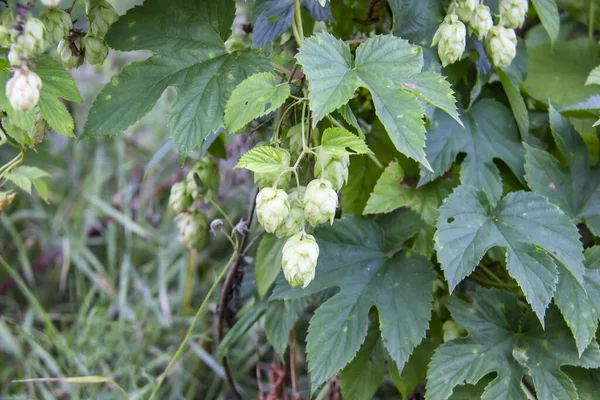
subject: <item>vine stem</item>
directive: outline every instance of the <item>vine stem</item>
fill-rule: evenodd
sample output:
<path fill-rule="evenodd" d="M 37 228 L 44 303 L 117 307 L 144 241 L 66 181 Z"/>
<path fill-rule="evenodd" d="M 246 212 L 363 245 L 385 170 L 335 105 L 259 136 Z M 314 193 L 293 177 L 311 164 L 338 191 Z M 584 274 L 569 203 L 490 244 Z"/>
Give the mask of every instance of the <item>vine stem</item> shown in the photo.
<path fill-rule="evenodd" d="M 293 400 L 296 400 L 300 398 L 297 388 L 296 363 L 297 363 L 296 358 L 296 331 L 294 326 L 290 332 L 289 343 L 290 352 L 289 356 L 290 360 L 290 370 L 292 390 L 292 396 Z"/>
<path fill-rule="evenodd" d="M 294 0 L 294 15 L 296 28 L 300 41 L 298 41 L 298 42 L 299 47 L 301 43 L 304 39 L 304 35 L 302 22 L 301 9 L 301 0 Z"/>
<path fill-rule="evenodd" d="M 199 319 L 207 305 L 211 296 L 216 289 L 218 285 L 232 265 L 235 259 L 236 253 L 233 253 L 226 265 L 220 273 L 206 295 L 202 303 L 198 309 L 190 326 L 184 338 L 179 347 L 164 371 L 160 376 L 148 400 L 154 400 L 156 397 L 160 388 L 166 377 L 183 353 L 188 342 Z"/>

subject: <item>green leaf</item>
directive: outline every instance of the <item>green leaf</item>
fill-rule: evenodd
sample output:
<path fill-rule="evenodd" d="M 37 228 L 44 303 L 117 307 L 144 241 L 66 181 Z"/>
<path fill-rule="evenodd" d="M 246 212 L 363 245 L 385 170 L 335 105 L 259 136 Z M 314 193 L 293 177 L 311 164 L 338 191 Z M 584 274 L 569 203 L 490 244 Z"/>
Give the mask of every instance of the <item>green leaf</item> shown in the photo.
<path fill-rule="evenodd" d="M 383 380 L 386 372 L 386 360 L 385 353 L 380 338 L 379 333 L 376 327 L 370 328 L 364 342 L 356 356 L 340 373 L 340 382 L 341 392 L 345 400 L 372 400 Z"/>
<path fill-rule="evenodd" d="M 308 300 L 305 298 L 291 300 L 276 300 L 270 301 L 267 305 L 267 309 L 265 321 L 265 331 L 267 338 L 282 359 L 288 345 L 290 332 L 308 305 Z"/>
<path fill-rule="evenodd" d="M 537 193 L 545 196 L 553 203 L 560 207 L 562 211 L 575 220 L 579 221 L 584 220 L 595 235 L 600 236 L 600 164 L 592 165 L 591 156 L 584 141 L 571 125 L 551 104 L 549 110 L 550 125 L 553 136 L 558 148 L 566 161 L 564 165 L 547 152 L 526 145 L 526 152 L 525 177 L 530 188 Z"/>
<path fill-rule="evenodd" d="M 575 345 L 563 320 L 555 306 L 548 310 L 546 330 L 542 328 L 531 311 L 524 311 L 514 296 L 506 292 L 495 290 L 478 290 L 469 302 L 452 297 L 447 305 L 454 319 L 468 330 L 468 337 L 454 340 L 442 345 L 436 350 L 428 371 L 427 388 L 427 398 L 431 400 L 444 400 L 450 398 L 455 387 L 464 383 L 475 384 L 487 375 L 495 372 L 496 376 L 487 386 L 481 398 L 485 400 L 508 399 L 528 399 L 520 384 L 524 375 L 530 376 L 539 399 L 572 400 L 578 398 L 572 381 L 560 368 L 564 365 L 582 366 L 589 368 L 600 368 L 600 351 L 596 343 L 592 344 L 580 358 Z"/>
<path fill-rule="evenodd" d="M 341 106 L 337 111 L 348 124 L 355 128 L 358 133 L 359 137 L 364 140 L 365 138 L 365 134 L 360 126 L 358 121 L 352 110 L 348 104 L 344 104 L 346 105 Z"/>
<path fill-rule="evenodd" d="M 443 199 L 449 195 L 457 184 L 456 179 L 448 180 L 437 180 L 416 188 L 408 184 L 403 182 L 404 176 L 402 169 L 396 161 L 392 161 L 388 166 L 378 180 L 376 185 L 365 207 L 364 214 L 369 214 L 386 213 L 401 207 L 409 207 L 420 214 L 423 220 L 430 225 L 434 225 L 438 215 L 438 209 L 441 204 Z"/>
<path fill-rule="evenodd" d="M 273 173 L 279 171 L 282 167 L 282 163 L 285 158 L 286 150 L 279 148 L 277 148 L 267 145 L 257 147 L 253 148 L 244 154 L 240 159 L 235 168 L 245 168 L 254 172 L 265 173 Z M 287 159 L 289 159 L 289 155 L 288 153 Z"/>
<path fill-rule="evenodd" d="M 31 189 L 33 184 L 41 198 L 47 201 L 48 188 L 45 179 L 51 178 L 51 175 L 37 167 L 29 166 L 19 166 L 8 173 L 5 177 L 7 179 L 21 189 L 25 191 L 29 194 L 31 194 Z"/>
<path fill-rule="evenodd" d="M 600 65 L 594 68 L 590 73 L 587 78 L 585 84 L 586 86 L 591 85 L 600 85 Z"/>
<path fill-rule="evenodd" d="M 393 27 L 392 31 L 395 36 L 404 38 L 415 44 L 430 44 L 434 34 L 444 16 L 444 11 L 442 3 L 436 0 L 391 0 L 388 2 L 393 14 Z"/>
<path fill-rule="evenodd" d="M 597 118 L 600 111 L 600 95 L 595 95 L 582 102 L 565 107 L 560 109 L 560 113 L 568 117 L 585 118 Z"/>
<path fill-rule="evenodd" d="M 347 130 L 342 128 L 328 128 L 322 133 L 321 144 L 322 150 L 329 154 L 336 156 L 342 156 L 356 154 L 373 154 L 371 150 L 368 147 L 364 140 L 358 137 Z"/>
<path fill-rule="evenodd" d="M 556 42 L 552 47 L 550 43 L 528 48 L 529 58 L 529 72 L 525 81 L 524 85 L 531 96 L 541 102 L 547 103 L 549 99 L 559 107 L 563 107 L 580 102 L 596 94 L 600 93 L 600 89 L 596 86 L 584 86 L 590 71 L 600 63 L 600 47 L 596 41 L 584 38 L 580 38 L 573 40 Z"/>
<path fill-rule="evenodd" d="M 468 112 L 462 112 L 463 128 L 443 113 L 436 111 L 433 118 L 433 124 L 427 135 L 427 157 L 435 172 L 430 172 L 421 166 L 421 178 L 418 185 L 423 185 L 432 181 L 446 172 L 452 165 L 459 153 L 467 153 L 461 165 L 460 179 L 463 184 L 471 185 L 487 193 L 496 199 L 502 192 L 502 183 L 498 167 L 494 163 L 494 159 L 501 159 L 510 167 L 517 177 L 521 179 L 524 173 L 524 150 L 515 124 L 511 112 L 502 104 L 490 99 L 485 99 L 475 103 Z"/>
<path fill-rule="evenodd" d="M 35 60 L 36 66 L 35 71 L 40 77 L 42 81 L 42 87 L 38 104 L 41 113 L 51 127 L 57 132 L 70 137 L 74 137 L 74 123 L 73 119 L 65 105 L 60 99 L 62 99 L 73 102 L 82 102 L 83 100 L 71 75 L 57 62 L 53 59 L 47 56 L 40 56 Z"/>
<path fill-rule="evenodd" d="M 432 309 L 432 298 L 431 291 L 434 275 L 431 263 L 425 257 L 409 251 L 400 252 L 390 258 L 386 253 L 386 242 L 383 231 L 374 221 L 347 216 L 332 225 L 314 231 L 320 250 L 315 279 L 305 289 L 293 288 L 281 277 L 277 280 L 273 295 L 274 299 L 290 299 L 303 297 L 333 286 L 340 288 L 339 292 L 320 306 L 311 319 L 307 339 L 307 355 L 313 391 L 352 361 L 359 350 L 367 332 L 369 310 L 374 305 L 378 311 L 383 342 L 393 360 L 402 368 L 413 350 L 425 335 Z"/>
<path fill-rule="evenodd" d="M 239 318 L 235 324 L 227 333 L 219 344 L 218 349 L 219 357 L 223 357 L 226 356 L 230 348 L 238 342 L 254 325 L 262 316 L 265 312 L 267 307 L 264 303 L 257 304 Z"/>
<path fill-rule="evenodd" d="M 420 230 L 424 224 L 419 214 L 408 208 L 401 208 L 388 214 L 378 220 L 378 223 L 384 232 L 386 240 L 386 251 L 392 251 L 407 240 L 414 236 Z"/>
<path fill-rule="evenodd" d="M 97 97 L 90 111 L 84 130 L 87 135 L 111 135 L 121 133 L 148 114 L 167 87 L 174 87 L 178 93 L 168 118 L 168 124 L 177 149 L 185 155 L 200 145 L 212 133 L 223 129 L 223 118 L 227 101 L 235 87 L 248 76 L 273 69 L 268 61 L 253 50 L 228 52 L 224 43 L 231 33 L 231 27 L 235 14 L 235 3 L 231 1 L 197 0 L 176 0 L 166 3 L 159 0 L 148 0 L 143 5 L 132 8 L 112 26 L 105 39 L 112 49 L 121 51 L 150 50 L 153 55 L 146 60 L 129 64 L 104 87 Z"/>
<path fill-rule="evenodd" d="M 240 130 L 247 124 L 253 120 L 272 112 L 280 107 L 290 95 L 290 85 L 285 82 L 278 84 L 276 82 L 276 78 L 271 72 L 266 72 L 253 75 L 241 82 L 232 93 L 230 98 L 226 106 L 224 119 L 226 128 L 231 132 L 236 132 Z"/>
<path fill-rule="evenodd" d="M 578 367 L 563 367 L 562 370 L 566 373 L 576 386 L 579 398 L 579 400 L 596 400 L 598 395 L 600 392 L 600 370 L 596 369 L 590 370 Z"/>
<path fill-rule="evenodd" d="M 273 283 L 281 271 L 282 267 L 282 250 L 286 240 L 285 238 L 278 238 L 274 235 L 270 234 L 266 234 L 260 241 L 257 251 L 255 265 L 255 274 L 257 287 L 259 295 L 261 298 L 265 296 Z"/>
<path fill-rule="evenodd" d="M 358 46 L 355 61 L 347 44 L 327 33 L 319 33 L 304 41 L 297 56 L 298 62 L 302 65 L 309 82 L 309 99 L 315 125 L 328 114 L 339 108 L 348 102 L 359 87 L 365 87 L 371 92 L 377 115 L 384 124 L 389 135 L 397 149 L 429 168 L 423 149 L 424 145 L 424 109 L 420 99 L 439 107 L 458 120 L 458 117 L 450 85 L 438 74 L 430 72 L 422 72 L 423 62 L 421 48 L 411 45 L 406 41 L 389 35 L 373 37 Z"/>
<path fill-rule="evenodd" d="M 557 6 L 555 0 L 532 0 L 532 3 L 541 21 L 543 26 L 547 32 L 549 37 L 552 44 L 557 40 L 559 32 L 560 22 L 559 14 Z"/>
<path fill-rule="evenodd" d="M 514 116 L 520 131 L 523 141 L 527 141 L 529 130 L 529 118 L 527 108 L 524 100 L 520 92 L 519 85 L 501 69 L 497 69 L 497 73 L 499 77 L 510 104 Z"/>
<path fill-rule="evenodd" d="M 452 290 L 467 276 L 473 272 L 487 251 L 496 246 L 505 247 L 507 268 L 509 273 L 520 285 L 527 299 L 543 324 L 545 311 L 555 292 L 559 273 L 557 268 L 564 268 L 573 275 L 578 282 L 582 283 L 584 274 L 582 246 L 577 229 L 559 208 L 549 202 L 546 198 L 534 193 L 521 191 L 509 193 L 504 199 L 495 198 L 489 199 L 484 192 L 479 191 L 471 186 L 460 186 L 445 201 L 440 210 L 435 237 L 435 245 L 442 268 Z"/>

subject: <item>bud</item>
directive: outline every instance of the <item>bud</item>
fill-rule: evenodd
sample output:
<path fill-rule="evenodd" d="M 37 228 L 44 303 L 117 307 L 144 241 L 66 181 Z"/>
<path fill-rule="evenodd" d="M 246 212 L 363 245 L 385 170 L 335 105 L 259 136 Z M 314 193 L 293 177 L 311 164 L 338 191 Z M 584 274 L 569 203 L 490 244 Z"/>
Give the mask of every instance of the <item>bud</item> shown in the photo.
<path fill-rule="evenodd" d="M 281 165 L 281 167 L 278 171 L 270 173 L 254 173 L 254 181 L 258 186 L 261 189 L 268 187 L 274 186 L 278 188 L 285 188 L 289 184 L 291 177 L 291 171 L 286 171 L 289 167 L 291 158 L 289 153 L 285 150 L 281 149 L 283 155 Z"/>
<path fill-rule="evenodd" d="M 29 134 L 32 144 L 38 144 L 43 142 L 49 131 L 50 127 L 46 120 L 39 114 L 34 122 L 33 128 Z"/>
<path fill-rule="evenodd" d="M 292 287 L 301 286 L 304 288 L 314 279 L 319 253 L 319 247 L 314 236 L 301 232 L 288 239 L 284 245 L 282 253 L 282 267 L 284 275 L 286 279 Z"/>
<path fill-rule="evenodd" d="M 286 221 L 290 213 L 290 206 L 288 200 L 288 195 L 284 190 L 266 187 L 259 192 L 256 199 L 256 211 L 258 220 L 267 233 L 274 233 L 278 227 Z"/>
<path fill-rule="evenodd" d="M 23 32 L 20 32 L 15 29 L 11 32 L 11 37 L 12 41 L 18 44 L 24 51 L 24 56 L 30 56 L 39 50 L 43 50 L 44 46 L 44 38 L 45 30 L 44 25 L 38 18 L 29 18 L 23 28 Z"/>
<path fill-rule="evenodd" d="M 509 29 L 501 26 L 493 26 L 490 30 L 486 38 L 486 47 L 488 54 L 491 58 L 494 65 L 500 68 L 508 67 L 516 56 L 516 52 L 517 40 L 516 35 L 513 29 Z"/>
<path fill-rule="evenodd" d="M 16 196 L 16 194 L 11 192 L 6 192 L 0 191 L 0 212 L 1 212 L 7 208 L 14 200 Z"/>
<path fill-rule="evenodd" d="M 438 45 L 438 53 L 444 67 L 457 61 L 461 58 L 466 46 L 466 29 L 464 24 L 458 20 L 457 16 L 453 14 L 448 14 L 438 28 L 433 38 L 432 45 L 434 46 Z"/>
<path fill-rule="evenodd" d="M 186 189 L 186 182 L 176 182 L 171 188 L 169 200 L 169 206 L 174 212 L 179 213 L 183 212 L 189 208 L 193 202 L 191 197 L 187 194 Z"/>
<path fill-rule="evenodd" d="M 315 176 L 318 178 L 325 179 L 332 183 L 333 189 L 337 191 L 341 189 L 344 184 L 348 182 L 348 178 L 349 156 L 333 156 L 325 152 L 321 148 L 318 151 L 314 168 Z"/>
<path fill-rule="evenodd" d="M 43 8 L 40 13 L 40 19 L 43 23 L 46 29 L 46 34 L 45 38 L 48 44 L 55 44 L 68 35 L 73 28 L 71 17 L 67 12 L 57 8 Z"/>
<path fill-rule="evenodd" d="M 114 9 L 111 4 L 104 0 L 88 0 L 86 3 L 86 14 L 90 22 L 90 26 L 89 33 L 93 36 L 103 38 L 110 27 L 118 18 L 118 14 Z"/>
<path fill-rule="evenodd" d="M 205 157 L 196 163 L 189 172 L 186 177 L 187 193 L 195 200 L 200 200 L 207 197 L 212 198 L 216 197 L 219 187 L 220 180 L 219 173 L 219 166 L 218 161 L 210 157 Z M 197 176 L 200 182 L 196 182 L 195 174 Z"/>
<path fill-rule="evenodd" d="M 493 26 L 493 22 L 489 7 L 482 4 L 480 4 L 475 9 L 469 22 L 470 27 L 480 40 L 487 35 L 489 31 Z"/>
<path fill-rule="evenodd" d="M 513 29 L 520 28 L 523 24 L 525 20 L 528 9 L 528 4 L 527 0 L 500 0 L 498 6 L 499 13 L 500 15 L 499 24 L 504 27 Z"/>
<path fill-rule="evenodd" d="M 462 21 L 466 22 L 470 22 L 472 15 L 479 3 L 479 0 L 454 0 L 450 5 L 448 9 L 448 14 L 456 14 Z"/>
<path fill-rule="evenodd" d="M 58 7 L 60 4 L 61 0 L 41 0 L 42 4 L 46 6 L 47 7 Z"/>
<path fill-rule="evenodd" d="M 39 99 L 42 82 L 38 75 L 33 72 L 23 69 L 17 69 L 12 78 L 6 83 L 6 94 L 13 108 L 20 111 L 26 112 L 35 106 Z"/>
<path fill-rule="evenodd" d="M 204 246 L 207 240 L 208 234 L 208 223 L 207 218 L 204 213 L 198 212 L 193 213 L 185 212 L 179 214 L 175 219 L 179 232 L 180 238 L 183 244 L 190 249 L 195 249 Z"/>
<path fill-rule="evenodd" d="M 71 41 L 68 37 L 59 42 L 57 49 L 60 58 L 63 65 L 66 69 L 70 69 L 78 67 L 80 64 L 80 59 L 79 55 L 73 54 L 73 50 L 71 45 Z M 82 42 L 81 37 L 78 36 L 73 39 L 74 41 L 74 45 L 80 52 L 82 48 Z"/>
<path fill-rule="evenodd" d="M 24 63 L 23 58 L 26 58 L 26 55 L 24 51 L 21 46 L 17 43 L 13 43 L 10 47 L 8 54 L 8 60 L 11 66 L 22 66 Z"/>
<path fill-rule="evenodd" d="M 83 45 L 85 52 L 85 59 L 91 64 L 101 64 L 106 58 L 108 54 L 108 46 L 104 39 L 94 36 L 86 35 L 83 41 Z"/>
<path fill-rule="evenodd" d="M 326 222 L 329 221 L 333 223 L 338 202 L 338 198 L 336 192 L 333 190 L 332 185 L 329 181 L 322 179 L 315 179 L 310 182 L 307 187 L 304 195 L 303 202 L 304 214 L 305 218 L 313 227 Z"/>

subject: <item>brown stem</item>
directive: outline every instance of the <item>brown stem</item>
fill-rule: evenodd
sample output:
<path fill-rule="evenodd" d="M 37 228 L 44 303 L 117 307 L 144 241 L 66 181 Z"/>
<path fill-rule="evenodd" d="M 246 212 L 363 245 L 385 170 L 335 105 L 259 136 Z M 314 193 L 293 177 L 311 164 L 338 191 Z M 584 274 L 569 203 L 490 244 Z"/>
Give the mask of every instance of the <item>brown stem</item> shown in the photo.
<path fill-rule="evenodd" d="M 296 357 L 296 334 L 294 326 L 290 332 L 289 344 L 290 352 L 290 370 L 292 389 L 292 399 L 297 400 L 300 398 L 297 388 L 296 365 L 297 364 Z"/>

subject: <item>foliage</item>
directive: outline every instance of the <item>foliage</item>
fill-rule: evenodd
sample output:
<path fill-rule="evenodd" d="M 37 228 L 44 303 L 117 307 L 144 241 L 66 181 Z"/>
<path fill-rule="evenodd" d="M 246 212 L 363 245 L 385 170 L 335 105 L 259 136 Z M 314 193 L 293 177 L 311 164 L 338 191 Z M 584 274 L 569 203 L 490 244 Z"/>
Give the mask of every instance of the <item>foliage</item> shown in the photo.
<path fill-rule="evenodd" d="M 588 2 L 545 0 L 281 0 L 73 1 L 9 0 L 0 13 L 0 80 L 5 88 L 0 96 L 0 371 L 1 393 L 44 398 L 227 398 L 464 399 L 594 399 L 600 390 L 600 348 L 597 334 L 600 317 L 600 79 L 599 10 Z"/>

